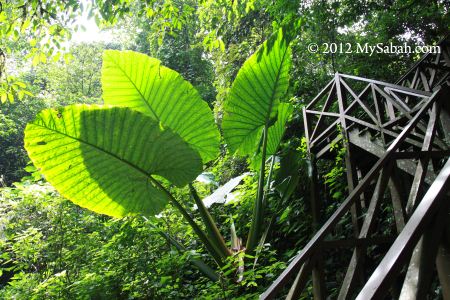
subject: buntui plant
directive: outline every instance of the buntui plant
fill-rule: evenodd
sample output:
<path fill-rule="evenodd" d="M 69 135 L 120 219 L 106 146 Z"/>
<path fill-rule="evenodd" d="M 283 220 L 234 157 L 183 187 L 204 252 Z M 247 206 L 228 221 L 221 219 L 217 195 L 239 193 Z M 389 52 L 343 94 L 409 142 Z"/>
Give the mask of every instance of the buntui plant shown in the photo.
<path fill-rule="evenodd" d="M 131 51 L 105 50 L 103 57 L 102 81 L 104 105 L 74 105 L 62 108 L 43 110 L 25 129 L 25 147 L 34 164 L 51 184 L 64 196 L 78 205 L 99 213 L 119 218 L 130 215 L 148 216 L 158 214 L 169 203 L 179 210 L 217 264 L 222 267 L 233 252 L 245 251 L 253 253 L 263 235 L 263 224 L 267 185 L 272 173 L 272 168 L 266 181 L 265 175 L 267 158 L 275 154 L 284 133 L 285 125 L 293 109 L 290 104 L 282 101 L 288 88 L 291 51 L 281 28 L 249 58 L 238 73 L 224 107 L 223 127 L 224 137 L 230 152 L 250 156 L 259 173 L 257 196 L 254 205 L 253 218 L 245 247 L 238 242 L 233 230 L 232 249 L 228 248 L 213 219 L 191 183 L 202 171 L 204 164 L 218 156 L 220 136 L 211 111 L 195 89 L 176 72 L 161 65 L 159 60 Z M 180 201 L 171 194 L 168 188 L 170 184 L 180 188 L 189 184 L 190 190 L 206 229 L 202 230 Z M 214 271 L 200 260 L 192 262 L 211 279 L 218 279 Z M 179 250 L 184 250 L 176 241 L 165 233 L 160 233 Z"/>

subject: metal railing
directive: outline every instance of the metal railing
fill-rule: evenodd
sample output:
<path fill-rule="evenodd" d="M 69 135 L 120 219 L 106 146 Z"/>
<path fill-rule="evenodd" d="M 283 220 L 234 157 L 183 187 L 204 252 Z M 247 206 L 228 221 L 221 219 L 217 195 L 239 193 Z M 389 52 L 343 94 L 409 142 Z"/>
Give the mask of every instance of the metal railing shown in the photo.
<path fill-rule="evenodd" d="M 353 248 L 353 252 L 339 291 L 338 299 L 353 299 L 359 291 L 358 299 L 380 299 L 388 293 L 404 299 L 423 297 L 430 283 L 435 259 L 448 259 L 440 265 L 450 265 L 450 259 L 439 256 L 441 238 L 444 233 L 445 216 L 448 211 L 448 201 L 443 201 L 448 195 L 450 164 L 450 118 L 449 114 L 450 92 L 448 87 L 450 75 L 450 48 L 447 40 L 442 40 L 439 45 L 443 51 L 438 54 L 427 54 L 394 84 L 342 74 L 337 74 L 315 98 L 303 110 L 306 137 L 309 151 L 314 160 L 330 156 L 331 145 L 341 140 L 346 148 L 345 164 L 349 194 L 345 199 L 282 273 L 262 295 L 259 299 L 271 299 L 283 291 L 287 293 L 286 299 L 297 299 L 312 278 L 314 299 L 326 299 L 324 252 L 329 244 Z M 394 242 L 366 283 L 364 267 L 369 245 L 384 245 Z M 375 228 L 380 216 L 380 207 L 388 198 L 392 212 L 392 217 L 397 234 L 389 236 L 376 236 Z M 344 221 L 346 214 L 351 215 L 354 238 L 330 241 L 337 224 Z M 443 295 L 450 297 L 450 269 L 438 270 Z M 400 273 L 411 259 L 402 290 L 391 289 Z M 319 199 L 312 199 L 313 220 L 318 223 L 320 212 Z M 368 157 L 374 154 L 369 161 L 376 162 L 369 168 L 355 156 Z M 400 171 L 406 161 L 411 167 L 404 177 Z M 413 276 L 420 271 L 422 276 Z M 362 132 L 369 132 L 367 138 Z M 285 289 L 291 283 L 290 291 Z M 385 196 L 388 189 L 390 197 Z"/>

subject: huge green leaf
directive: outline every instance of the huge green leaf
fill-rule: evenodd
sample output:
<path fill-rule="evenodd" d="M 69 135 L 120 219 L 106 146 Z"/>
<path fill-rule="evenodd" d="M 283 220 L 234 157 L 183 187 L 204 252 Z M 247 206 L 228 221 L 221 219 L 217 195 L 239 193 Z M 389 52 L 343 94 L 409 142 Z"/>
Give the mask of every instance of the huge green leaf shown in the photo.
<path fill-rule="evenodd" d="M 297 151 L 292 149 L 290 149 L 282 155 L 280 161 L 280 166 L 277 172 L 275 177 L 274 186 L 280 195 L 281 199 L 281 204 L 288 200 L 289 198 L 294 192 L 301 177 L 300 172 L 298 171 L 307 169 L 305 165 L 305 160 L 301 158 L 301 154 Z M 303 179 L 309 177 L 302 173 Z"/>
<path fill-rule="evenodd" d="M 293 112 L 293 105 L 289 103 L 280 103 L 278 107 L 278 111 L 277 120 L 274 125 L 269 128 L 268 133 L 267 155 L 275 154 L 283 137 L 286 128 L 286 124 Z"/>
<path fill-rule="evenodd" d="M 237 151 L 242 155 L 253 154 L 257 148 L 260 141 L 262 131 L 265 125 L 270 123 L 271 119 L 275 117 L 281 99 L 287 91 L 289 78 L 289 71 L 291 64 L 291 52 L 287 42 L 283 36 L 282 29 L 271 38 L 263 44 L 259 50 L 248 59 L 240 70 L 233 84 L 228 98 L 224 106 L 223 129 L 225 139 L 229 148 L 233 152 Z"/>
<path fill-rule="evenodd" d="M 266 156 L 274 155 L 277 151 L 284 134 L 287 122 L 293 111 L 293 105 L 289 103 L 280 103 L 278 107 L 277 119 L 274 125 L 270 127 L 268 131 L 267 151 Z M 260 167 L 261 161 L 261 152 L 257 152 L 257 155 L 252 158 L 250 166 L 251 168 L 256 170 Z"/>
<path fill-rule="evenodd" d="M 218 156 L 219 142 L 219 133 L 215 124 L 213 115 L 206 102 L 202 100 L 199 94 L 191 84 L 183 79 L 180 74 L 166 67 L 162 66 L 160 61 L 136 52 L 126 51 L 106 50 L 103 56 L 102 82 L 103 92 L 103 98 L 106 104 L 129 107 L 145 114 L 160 122 L 177 133 L 200 154 L 204 163 Z"/>
<path fill-rule="evenodd" d="M 154 214 L 159 212 L 168 201 L 167 195 L 154 185 L 155 175 L 163 177 L 178 186 L 182 186 L 193 180 L 202 170 L 201 157 L 187 143 L 169 129 L 162 129 L 158 123 L 143 114 L 128 108 L 75 105 L 60 109 L 50 109 L 42 111 L 33 122 L 27 125 L 25 132 L 25 147 L 32 161 L 41 171 L 49 182 L 64 196 L 79 205 L 99 213 L 117 217 L 136 214 Z"/>

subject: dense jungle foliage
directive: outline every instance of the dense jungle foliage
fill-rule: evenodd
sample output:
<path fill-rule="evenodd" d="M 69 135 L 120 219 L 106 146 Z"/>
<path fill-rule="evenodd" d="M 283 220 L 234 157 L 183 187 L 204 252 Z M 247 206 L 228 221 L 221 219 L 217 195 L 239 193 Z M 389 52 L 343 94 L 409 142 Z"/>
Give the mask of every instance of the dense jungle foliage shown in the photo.
<path fill-rule="evenodd" d="M 316 229 L 310 217 L 308 156 L 304 140 L 301 108 L 317 94 L 336 72 L 393 82 L 421 55 L 308 52 L 308 45 L 329 43 L 433 45 L 449 31 L 450 5 L 447 1 L 383 0 L 364 1 L 216 0 L 83 1 L 69 0 L 0 1 L 0 299 L 256 299 L 284 269 L 291 259 L 308 241 Z M 39 138 L 48 134 L 34 124 L 57 132 L 71 115 L 88 123 L 73 120 L 74 132 L 64 131 L 64 135 L 113 153 L 133 169 L 121 168 L 112 161 L 96 156 L 91 159 L 85 146 L 74 147 L 81 157 L 69 157 L 58 145 Z M 331 212 L 344 197 L 346 189 L 341 145 L 334 145 L 336 160 L 320 166 L 319 179 L 326 188 L 322 193 L 326 212 Z M 113 36 L 109 42 L 71 43 L 72 35 L 81 28 L 76 22 L 84 13 Z M 69 174 L 84 174 L 98 184 L 96 188 L 73 194 L 69 188 L 80 185 L 82 180 L 69 181 Z M 58 161 L 57 154 L 66 159 L 65 170 L 53 171 L 48 161 Z M 155 137 L 150 145 L 143 143 L 131 149 L 132 140 L 145 140 L 142 135 Z M 149 85 L 159 87 L 150 97 L 146 93 Z M 311 299 L 310 289 L 302 294 L 303 299 Z M 241 117 L 236 106 L 247 112 Z M 123 77 L 128 77 L 131 83 L 125 86 Z M 113 113 L 121 122 L 111 122 Z M 346 274 L 336 274 L 337 283 Z M 134 169 L 146 170 L 136 176 Z M 136 197 L 135 189 L 143 192 Z"/>

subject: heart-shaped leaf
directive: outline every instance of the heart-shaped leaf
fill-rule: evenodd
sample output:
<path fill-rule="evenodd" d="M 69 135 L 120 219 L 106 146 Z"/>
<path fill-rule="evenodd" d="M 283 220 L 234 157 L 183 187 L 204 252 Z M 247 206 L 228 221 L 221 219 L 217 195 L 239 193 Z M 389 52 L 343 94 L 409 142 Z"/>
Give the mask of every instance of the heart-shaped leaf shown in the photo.
<path fill-rule="evenodd" d="M 179 135 L 194 149 L 198 151 L 204 163 L 217 157 L 219 148 L 219 133 L 212 112 L 206 102 L 202 100 L 196 89 L 177 72 L 161 65 L 160 61 L 143 54 L 131 51 L 106 50 L 103 56 L 102 79 L 103 97 L 105 104 L 129 107 L 144 113 Z"/>
<path fill-rule="evenodd" d="M 201 157 L 186 142 L 168 128 L 162 129 L 158 122 L 141 113 L 127 108 L 74 105 L 60 109 L 50 109 L 42 111 L 33 122 L 28 124 L 25 131 L 25 147 L 33 163 L 38 167 L 49 182 L 64 196 L 75 203 L 96 212 L 116 217 L 139 214 L 149 215 L 159 213 L 168 201 L 167 195 L 155 185 L 156 177 L 163 177 L 178 186 L 182 186 L 194 180 L 202 170 Z"/>
<path fill-rule="evenodd" d="M 234 81 L 228 98 L 224 105 L 224 115 L 222 125 L 225 139 L 229 148 L 233 152 L 237 151 L 242 155 L 252 155 L 256 150 L 260 141 L 262 131 L 265 125 L 270 123 L 271 120 L 277 116 L 277 112 L 280 101 L 287 91 L 289 79 L 289 71 L 291 64 L 291 51 L 281 29 L 274 36 L 264 43 L 259 50 L 248 59 L 238 73 Z"/>

